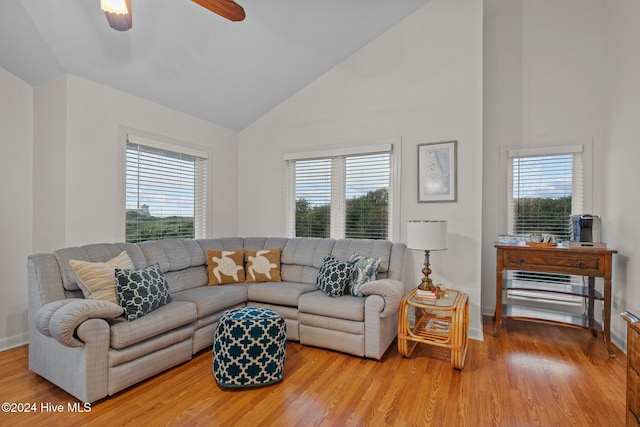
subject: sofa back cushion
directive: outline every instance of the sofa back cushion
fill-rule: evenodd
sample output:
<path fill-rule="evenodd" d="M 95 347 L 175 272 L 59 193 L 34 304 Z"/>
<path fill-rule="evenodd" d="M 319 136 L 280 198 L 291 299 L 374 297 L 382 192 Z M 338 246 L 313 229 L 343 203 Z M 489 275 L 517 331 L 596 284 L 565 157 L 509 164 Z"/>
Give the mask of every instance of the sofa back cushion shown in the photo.
<path fill-rule="evenodd" d="M 152 265 L 158 263 L 166 278 L 171 293 L 177 292 L 183 290 L 206 285 L 208 280 L 205 266 L 206 258 L 199 244 L 194 239 L 164 239 L 160 240 L 141 242 L 138 245 L 144 254 L 146 261 L 146 266 Z"/>
<path fill-rule="evenodd" d="M 197 239 L 196 241 L 199 245 L 206 257 L 206 255 L 209 249 L 220 250 L 230 250 L 244 247 L 244 238 L 228 237 L 230 238 L 219 238 Z"/>
<path fill-rule="evenodd" d="M 141 268 L 147 266 L 145 257 L 137 245 L 130 243 L 101 243 L 99 244 L 93 244 L 80 247 L 73 247 L 61 249 L 54 251 L 54 255 L 58 263 L 64 288 L 71 291 L 80 290 L 75 273 L 68 260 L 76 260 L 90 262 L 105 262 L 118 256 L 122 251 L 126 251 L 132 262 L 135 268 Z"/>
<path fill-rule="evenodd" d="M 384 240 L 360 239 L 339 239 L 335 244 L 331 253 L 334 258 L 344 261 L 348 260 L 354 253 L 366 258 L 377 258 L 381 260 L 378 269 L 377 279 L 387 278 L 390 265 L 390 258 L 393 245 L 390 241 Z"/>
<path fill-rule="evenodd" d="M 315 284 L 318 272 L 326 255 L 330 255 L 336 241 L 328 238 L 291 238 L 287 242 L 282 251 L 281 256 L 281 276 L 283 281 L 287 281 L 303 283 Z"/>
<path fill-rule="evenodd" d="M 290 238 L 276 237 L 249 237 L 244 239 L 244 249 L 260 250 L 277 247 L 282 249 L 286 244 Z"/>

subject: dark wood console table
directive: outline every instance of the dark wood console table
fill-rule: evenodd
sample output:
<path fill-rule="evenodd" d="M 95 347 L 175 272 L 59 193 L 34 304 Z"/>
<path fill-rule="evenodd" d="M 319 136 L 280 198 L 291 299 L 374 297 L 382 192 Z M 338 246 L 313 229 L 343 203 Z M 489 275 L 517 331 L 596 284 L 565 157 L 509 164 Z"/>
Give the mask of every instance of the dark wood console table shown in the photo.
<path fill-rule="evenodd" d="M 561 247 L 495 244 L 497 249 L 496 268 L 496 305 L 494 321 L 494 336 L 498 336 L 504 318 L 553 323 L 588 329 L 596 336 L 598 330 L 603 332 L 604 341 L 610 356 L 615 357 L 610 337 L 612 256 L 617 251 L 605 248 L 585 247 Z M 576 314 L 539 309 L 534 307 L 520 306 L 503 302 L 503 292 L 511 289 L 544 292 L 578 296 L 585 299 L 587 309 L 585 314 Z M 503 279 L 504 270 L 555 273 L 588 277 L 588 286 L 556 285 L 544 283 L 516 283 Z M 594 318 L 595 301 L 602 301 L 603 307 L 602 326 Z M 603 292 L 598 291 L 595 287 L 595 277 L 602 277 L 604 281 Z"/>

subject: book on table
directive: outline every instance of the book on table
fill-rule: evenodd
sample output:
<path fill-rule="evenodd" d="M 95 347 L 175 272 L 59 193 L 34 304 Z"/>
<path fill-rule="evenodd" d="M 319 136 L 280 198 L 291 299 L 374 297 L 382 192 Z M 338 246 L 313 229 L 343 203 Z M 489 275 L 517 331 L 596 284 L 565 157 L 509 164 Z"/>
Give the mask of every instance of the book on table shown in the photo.
<path fill-rule="evenodd" d="M 433 291 L 431 290 L 423 290 L 419 288 L 418 288 L 415 295 L 416 299 L 421 301 L 432 302 L 436 302 L 438 298 L 438 290 L 436 287 Z"/>

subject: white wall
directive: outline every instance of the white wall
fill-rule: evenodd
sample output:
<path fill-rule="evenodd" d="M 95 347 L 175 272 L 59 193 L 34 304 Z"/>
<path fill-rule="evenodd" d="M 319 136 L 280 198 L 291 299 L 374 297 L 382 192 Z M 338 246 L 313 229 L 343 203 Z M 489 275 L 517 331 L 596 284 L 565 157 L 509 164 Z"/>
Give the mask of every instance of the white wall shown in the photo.
<path fill-rule="evenodd" d="M 240 133 L 240 174 L 239 227 L 241 235 L 280 235 L 284 234 L 282 172 L 284 152 L 334 144 L 364 143 L 383 138 L 402 137 L 401 215 L 402 235 L 394 240 L 405 241 L 404 223 L 412 219 L 447 219 L 449 223 L 449 250 L 432 254 L 433 277 L 447 286 L 460 289 L 471 295 L 471 335 L 482 338 L 480 311 L 480 280 L 482 149 L 482 3 L 475 0 L 434 0 L 363 48 Z M 458 140 L 458 202 L 417 204 L 417 144 L 447 140 Z M 423 253 L 411 253 L 405 284 L 410 288 L 418 285 Z"/>
<path fill-rule="evenodd" d="M 65 231 L 54 238 L 39 238 L 36 251 L 48 251 L 59 248 L 90 243 L 122 241 L 124 237 L 124 146 L 120 133 L 123 126 L 212 149 L 210 181 L 213 201 L 208 234 L 212 236 L 232 235 L 236 233 L 237 183 L 236 179 L 237 145 L 238 133 L 219 126 L 75 76 L 67 75 L 36 88 L 37 111 L 56 112 L 55 120 L 50 120 L 51 114 L 37 117 L 35 131 L 37 135 L 36 146 L 45 148 L 50 142 L 47 136 L 62 134 L 50 141 L 56 148 L 55 157 L 42 161 L 34 179 L 39 183 L 55 181 L 56 185 L 41 186 L 34 190 L 34 198 L 53 201 L 60 211 L 51 219 L 49 210 L 36 208 L 34 213 L 37 223 L 48 223 L 47 228 Z M 66 128 L 60 129 L 60 121 L 66 121 Z M 64 106 L 66 114 L 59 112 L 58 106 Z M 61 100 L 61 92 L 66 94 Z M 65 177 L 59 176 L 61 170 Z"/>
<path fill-rule="evenodd" d="M 67 105 L 67 76 L 61 76 L 34 90 L 33 151 L 33 253 L 48 252 L 65 246 L 60 246 L 65 240 L 66 229 L 65 224 L 66 210 L 66 142 L 68 122 Z"/>
<path fill-rule="evenodd" d="M 3 320 L 0 329 L 0 350 L 27 342 L 27 291 L 26 258 L 30 253 L 46 252 L 65 247 L 101 242 L 124 241 L 124 144 L 120 134 L 121 125 L 211 149 L 209 237 L 237 235 L 237 193 L 238 133 L 233 131 L 75 76 L 67 75 L 57 78 L 34 89 L 0 69 L 0 126 L 3 130 L 0 178 L 6 185 L 2 186 L 2 199 L 13 201 L 3 204 L 2 217 L 4 245 L 1 264 L 0 315 Z"/>
<path fill-rule="evenodd" d="M 501 167 L 501 157 L 507 147 L 545 146 L 590 141 L 586 158 L 591 160 L 584 168 L 591 171 L 592 189 L 585 193 L 585 211 L 603 216 L 605 239 L 610 220 L 603 212 L 603 184 L 605 177 L 604 61 L 604 9 L 602 0 L 492 0 L 485 3 L 484 83 L 485 87 L 484 116 L 484 147 L 482 297 L 483 314 L 492 314 L 495 306 L 495 250 L 493 243 L 499 234 L 506 232 L 506 169 Z"/>
<path fill-rule="evenodd" d="M 0 204 L 0 233 L 3 242 L 0 246 L 0 320 L 0 350 L 22 344 L 27 340 L 27 290 L 26 257 L 31 253 L 32 228 L 32 165 L 31 161 L 33 148 L 33 88 L 0 67 L 0 145 Z"/>
<path fill-rule="evenodd" d="M 626 325 L 617 314 L 628 309 L 640 316 L 640 269 L 637 264 L 640 259 L 640 226 L 637 221 L 640 204 L 640 199 L 637 184 L 640 180 L 640 142 L 640 58 L 640 26 L 638 22 L 640 15 L 640 2 L 627 0 L 606 0 L 606 56 L 603 62 L 606 66 L 606 119 L 607 123 L 606 142 L 606 173 L 604 214 L 607 219 L 607 241 L 619 252 L 614 258 L 612 326 L 616 334 L 626 340 Z"/>

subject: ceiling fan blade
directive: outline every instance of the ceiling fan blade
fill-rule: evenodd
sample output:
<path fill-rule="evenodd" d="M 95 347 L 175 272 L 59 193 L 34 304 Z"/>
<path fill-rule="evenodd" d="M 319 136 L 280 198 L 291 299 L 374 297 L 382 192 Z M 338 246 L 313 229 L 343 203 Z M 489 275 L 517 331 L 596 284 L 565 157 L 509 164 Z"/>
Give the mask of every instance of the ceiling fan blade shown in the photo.
<path fill-rule="evenodd" d="M 245 17 L 245 13 L 243 7 L 231 0 L 192 0 L 192 1 L 213 12 L 223 17 L 232 21 L 242 21 Z"/>

